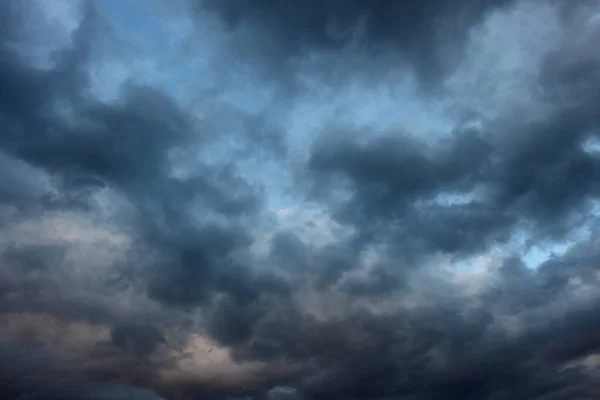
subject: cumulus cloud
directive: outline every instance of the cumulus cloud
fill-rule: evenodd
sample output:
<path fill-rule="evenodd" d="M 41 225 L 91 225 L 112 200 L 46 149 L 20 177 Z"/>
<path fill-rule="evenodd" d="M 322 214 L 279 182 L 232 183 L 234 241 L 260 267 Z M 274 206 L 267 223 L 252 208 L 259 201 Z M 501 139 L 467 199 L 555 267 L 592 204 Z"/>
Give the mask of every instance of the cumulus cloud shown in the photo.
<path fill-rule="evenodd" d="M 117 2 L 104 0 L 44 2 L 0 2 L 0 393 L 7 399 L 382 399 L 565 399 L 598 397 L 600 345 L 598 243 L 600 60 L 595 52 L 600 32 L 600 7 L 594 2 L 508 0 L 452 2 L 448 1 L 182 1 L 172 5 L 162 0 Z"/>

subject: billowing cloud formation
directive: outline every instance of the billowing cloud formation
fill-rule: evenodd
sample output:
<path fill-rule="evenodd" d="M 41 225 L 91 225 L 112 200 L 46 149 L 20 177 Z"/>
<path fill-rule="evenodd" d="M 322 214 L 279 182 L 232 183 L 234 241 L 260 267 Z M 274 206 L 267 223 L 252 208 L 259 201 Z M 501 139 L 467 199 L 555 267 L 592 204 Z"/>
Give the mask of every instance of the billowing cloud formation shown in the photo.
<path fill-rule="evenodd" d="M 349 1 L 329 0 L 325 1 L 285 2 L 258 0 L 245 2 L 200 0 L 201 4 L 218 13 L 228 28 L 243 29 L 249 25 L 259 33 L 273 38 L 268 42 L 270 52 L 266 56 L 276 62 L 285 62 L 296 56 L 305 56 L 313 51 L 328 50 L 339 50 L 348 46 L 360 46 L 374 57 L 399 56 L 414 67 L 417 74 L 430 79 L 446 71 L 457 59 L 471 27 L 483 19 L 488 12 L 511 3 L 511 0 L 467 1 L 457 6 L 454 2 L 446 0 L 409 1 L 401 2 L 354 0 Z"/>
<path fill-rule="evenodd" d="M 539 1 L 330 1 L 180 1 L 28 0 L 0 3 L 0 394 L 7 399 L 426 399 L 589 399 L 600 396 L 600 248 L 597 241 L 600 161 L 600 59 L 595 48 L 600 39 L 600 8 L 596 2 Z"/>

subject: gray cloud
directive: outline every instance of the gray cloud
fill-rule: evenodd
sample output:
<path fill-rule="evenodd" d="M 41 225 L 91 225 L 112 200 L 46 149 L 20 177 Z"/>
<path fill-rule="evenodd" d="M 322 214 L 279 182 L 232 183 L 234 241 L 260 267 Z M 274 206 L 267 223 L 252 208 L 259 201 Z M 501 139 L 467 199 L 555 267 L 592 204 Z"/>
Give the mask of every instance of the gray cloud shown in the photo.
<path fill-rule="evenodd" d="M 303 98 L 295 91 L 279 92 L 276 106 L 259 111 L 223 106 L 216 97 L 240 97 L 228 85 L 200 94 L 219 111 L 207 119 L 165 87 L 125 82 L 115 100 L 99 100 L 92 91 L 96 41 L 113 34 L 95 2 L 84 2 L 81 21 L 68 46 L 56 51 L 51 68 L 33 67 L 19 51 L 29 10 L 23 5 L 0 3 L 0 302 L 0 392 L 9 399 L 55 399 L 153 398 L 264 399 L 564 399 L 597 397 L 600 344 L 598 246 L 595 240 L 598 166 L 598 60 L 594 49 L 600 29 L 585 25 L 590 4 L 547 3 L 560 15 L 561 40 L 543 58 L 531 83 L 534 107 L 503 108 L 495 117 L 462 107 L 445 136 L 429 142 L 403 128 L 358 126 L 331 118 L 308 149 L 308 158 L 296 157 L 285 121 Z M 454 3 L 448 2 L 314 2 L 192 2 L 192 24 L 215 15 L 227 26 L 212 39 L 228 38 L 218 52 L 239 54 L 261 48 L 251 61 L 269 72 L 280 88 L 301 73 L 327 76 L 327 71 L 313 71 L 302 63 L 313 57 L 335 70 L 328 57 L 353 43 L 363 48 L 351 56 L 365 61 L 347 66 L 352 73 L 330 83 L 332 88 L 379 73 L 378 67 L 365 68 L 376 55 L 405 60 L 422 82 L 442 86 L 467 54 L 466 45 L 488 19 L 522 2 L 504 1 Z M 250 160 L 284 170 L 293 182 L 270 181 L 246 163 Z M 310 203 L 332 219 L 307 221 L 294 214 Z M 548 247 L 556 253 L 530 262 L 530 252 Z M 427 99 L 448 94 L 418 88 L 417 95 Z M 286 227 L 282 217 L 299 219 Z M 294 187 L 290 195 L 277 185 Z M 294 206 L 286 207 L 287 196 L 293 197 Z M 219 146 L 233 149 L 217 155 Z"/>
<path fill-rule="evenodd" d="M 91 382 L 71 374 L 70 378 L 65 378 L 63 368 L 51 354 L 24 348 L 8 347 L 4 343 L 0 347 L 0 354 L 2 354 L 2 381 L 0 381 L 0 389 L 5 398 L 13 399 L 34 399 L 45 400 L 62 399 L 85 400 L 121 399 L 160 400 L 160 396 L 149 390 L 136 388 L 131 386 L 115 384 L 100 384 Z"/>
<path fill-rule="evenodd" d="M 391 48 L 420 75 L 426 80 L 436 79 L 450 70 L 458 60 L 470 28 L 479 22 L 489 11 L 510 5 L 511 0 L 502 0 L 462 2 L 460 6 L 446 0 L 412 1 L 393 3 L 382 1 L 355 1 L 343 2 L 335 0 L 322 2 L 298 2 L 290 1 L 274 2 L 258 0 L 249 2 L 223 1 L 200 1 L 199 4 L 217 13 L 228 27 L 242 30 L 249 26 L 259 30 L 258 37 L 265 38 L 263 48 L 257 47 L 258 52 L 264 51 L 265 59 L 280 65 L 291 62 L 300 54 L 308 54 L 312 51 L 323 51 L 340 50 L 349 45 L 364 47 L 372 57 L 387 58 Z"/>

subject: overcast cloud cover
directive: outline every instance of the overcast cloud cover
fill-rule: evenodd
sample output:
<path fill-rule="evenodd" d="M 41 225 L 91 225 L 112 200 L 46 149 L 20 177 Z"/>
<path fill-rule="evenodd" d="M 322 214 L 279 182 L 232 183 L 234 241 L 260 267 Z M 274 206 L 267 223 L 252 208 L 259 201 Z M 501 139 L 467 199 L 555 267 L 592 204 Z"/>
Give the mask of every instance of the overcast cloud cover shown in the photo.
<path fill-rule="evenodd" d="M 0 398 L 14 400 L 185 400 L 190 399 L 241 400 L 563 400 L 600 398 L 600 2 L 593 0 L 51 0 L 3 0 L 0 5 Z"/>

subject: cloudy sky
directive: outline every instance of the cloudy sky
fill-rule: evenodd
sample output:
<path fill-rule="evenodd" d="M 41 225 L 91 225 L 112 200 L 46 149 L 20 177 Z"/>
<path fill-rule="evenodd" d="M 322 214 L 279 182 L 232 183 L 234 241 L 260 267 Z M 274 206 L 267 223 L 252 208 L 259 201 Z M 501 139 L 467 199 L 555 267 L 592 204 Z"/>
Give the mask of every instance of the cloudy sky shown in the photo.
<path fill-rule="evenodd" d="M 7 400 L 572 400 L 600 398 L 600 2 L 590 0 L 5 0 L 0 1 L 0 395 Z"/>

